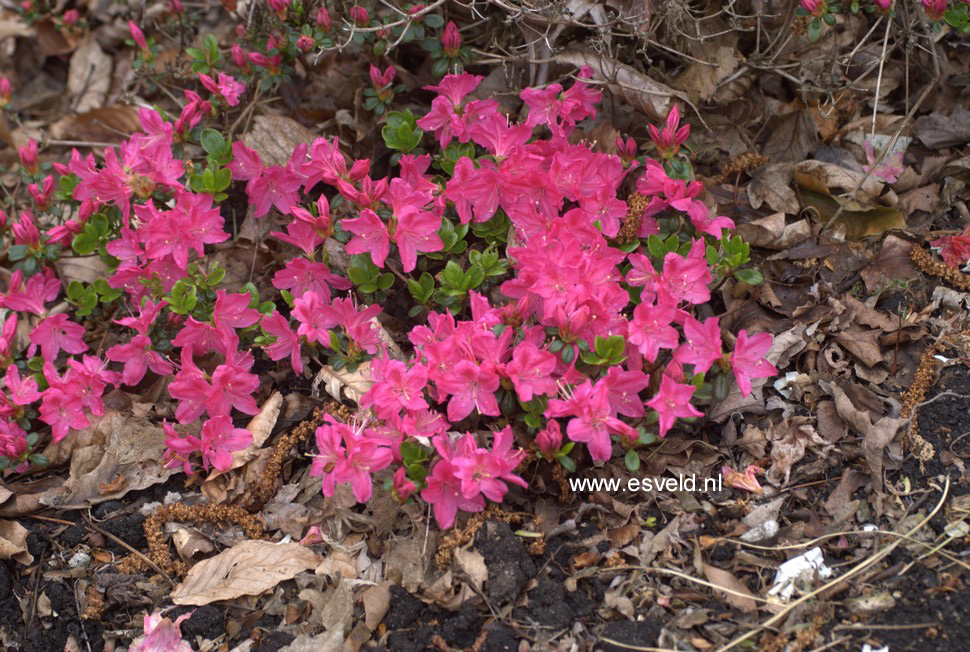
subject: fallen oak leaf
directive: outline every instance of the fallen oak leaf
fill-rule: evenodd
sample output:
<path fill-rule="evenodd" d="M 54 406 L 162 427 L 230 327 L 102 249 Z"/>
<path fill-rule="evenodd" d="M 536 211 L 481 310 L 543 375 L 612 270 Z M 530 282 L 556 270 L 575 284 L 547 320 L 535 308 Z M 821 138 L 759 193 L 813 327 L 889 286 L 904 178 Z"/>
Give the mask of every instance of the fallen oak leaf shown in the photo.
<path fill-rule="evenodd" d="M 282 582 L 293 578 L 301 572 L 315 568 L 323 561 L 321 556 L 298 543 L 275 543 L 259 540 L 246 540 L 210 558 L 197 563 L 190 569 L 185 578 L 173 591 L 171 597 L 174 604 L 201 606 L 222 600 L 229 600 L 248 595 L 258 595 Z"/>
<path fill-rule="evenodd" d="M 624 98 L 634 107 L 656 122 L 662 121 L 674 105 L 674 97 L 691 104 L 686 94 L 656 81 L 632 67 L 589 50 L 575 49 L 556 54 L 555 59 L 560 62 L 578 67 L 588 66 L 593 69 L 595 78 L 606 82 L 611 92 Z"/>
<path fill-rule="evenodd" d="M 29 531 L 16 521 L 4 520 L 0 520 L 0 559 L 12 559 L 26 566 L 32 563 L 34 559 L 32 555 L 28 552 L 26 541 Z"/>
<path fill-rule="evenodd" d="M 703 572 L 708 581 L 715 585 L 724 593 L 725 599 L 729 604 L 745 613 L 751 613 L 757 611 L 758 607 L 755 597 L 746 586 L 729 572 L 706 563 L 702 563 Z"/>

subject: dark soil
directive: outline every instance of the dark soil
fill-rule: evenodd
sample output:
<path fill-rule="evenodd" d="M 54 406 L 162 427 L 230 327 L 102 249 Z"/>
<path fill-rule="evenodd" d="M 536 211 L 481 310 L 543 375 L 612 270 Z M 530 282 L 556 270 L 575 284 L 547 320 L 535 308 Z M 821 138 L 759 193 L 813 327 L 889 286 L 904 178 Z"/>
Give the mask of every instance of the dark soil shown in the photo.
<path fill-rule="evenodd" d="M 919 462 L 911 458 L 904 463 L 903 472 L 913 477 L 920 477 L 924 474 L 935 476 L 950 472 L 956 474 L 958 469 L 952 464 L 946 464 L 954 456 L 965 459 L 970 457 L 970 419 L 968 415 L 970 400 L 962 397 L 970 396 L 970 367 L 960 363 L 947 366 L 940 373 L 939 379 L 927 393 L 924 401 L 934 400 L 918 409 L 918 422 L 919 434 L 935 448 L 934 458 L 924 464 L 924 472 L 918 469 Z M 966 493 L 970 488 L 955 482 L 952 491 L 956 496 Z M 952 395 L 939 396 L 947 391 Z M 951 352 L 943 352 L 949 357 Z"/>
<path fill-rule="evenodd" d="M 879 625 L 889 626 L 893 629 L 874 629 L 868 633 L 871 640 L 878 643 L 872 647 L 888 646 L 894 652 L 952 651 L 966 649 L 970 634 L 970 607 L 963 581 L 957 580 L 955 586 L 941 586 L 941 579 L 945 582 L 949 579 L 947 575 L 938 576 L 936 572 L 917 565 L 911 573 L 896 578 L 898 582 L 890 582 L 890 590 L 896 599 L 896 606 L 877 621 Z"/>
<path fill-rule="evenodd" d="M 607 639 L 623 645 L 616 645 L 602 640 L 595 648 L 607 652 L 622 652 L 630 649 L 655 647 L 661 630 L 661 624 L 652 620 L 645 619 L 636 621 L 624 620 L 610 623 L 602 630 L 601 639 Z"/>

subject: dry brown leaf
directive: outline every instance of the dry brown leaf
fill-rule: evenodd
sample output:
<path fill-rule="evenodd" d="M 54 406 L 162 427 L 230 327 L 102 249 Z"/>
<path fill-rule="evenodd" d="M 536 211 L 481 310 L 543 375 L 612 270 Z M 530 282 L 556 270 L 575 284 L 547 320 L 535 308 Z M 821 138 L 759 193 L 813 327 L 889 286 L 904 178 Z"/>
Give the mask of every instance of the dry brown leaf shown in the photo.
<path fill-rule="evenodd" d="M 708 581 L 723 589 L 725 600 L 734 607 L 745 613 L 751 613 L 757 611 L 757 602 L 748 588 L 728 571 L 703 563 L 703 571 Z"/>
<path fill-rule="evenodd" d="M 918 118 L 915 122 L 914 134 L 928 147 L 934 149 L 959 145 L 970 141 L 970 112 L 959 103 L 949 117 L 936 112 Z"/>
<path fill-rule="evenodd" d="M 12 559 L 24 565 L 28 565 L 32 563 L 34 559 L 27 549 L 26 540 L 29 531 L 16 521 L 0 520 L 0 559 Z"/>
<path fill-rule="evenodd" d="M 385 581 L 385 582 L 368 588 L 361 596 L 365 614 L 365 625 L 372 631 L 376 630 L 388 612 L 390 607 L 390 590 L 391 582 Z"/>
<path fill-rule="evenodd" d="M 900 429 L 908 420 L 892 418 L 887 416 L 880 419 L 865 433 L 862 446 L 870 471 L 870 479 L 874 488 L 881 493 L 883 489 L 883 457 L 885 448 L 893 441 Z"/>
<path fill-rule="evenodd" d="M 691 54 L 694 58 L 683 73 L 672 82 L 672 86 L 686 92 L 694 102 L 705 102 L 711 99 L 721 83 L 735 72 L 742 58 L 736 47 L 737 35 L 729 30 L 725 30 L 722 24 L 708 22 L 703 24 L 719 33 L 719 37 L 700 39 L 692 45 Z"/>
<path fill-rule="evenodd" d="M 794 167 L 788 163 L 776 163 L 753 171 L 751 180 L 747 186 L 747 191 L 749 202 L 753 208 L 758 209 L 765 205 L 774 211 L 793 215 L 799 213 L 799 204 L 797 196 L 790 186 Z"/>
<path fill-rule="evenodd" d="M 761 153 L 776 163 L 788 162 L 795 163 L 803 160 L 819 143 L 816 126 L 808 112 L 801 110 L 796 110 L 777 117 L 769 121 L 769 127 L 771 133 Z"/>
<path fill-rule="evenodd" d="M 488 580 L 489 573 L 485 563 L 483 555 L 477 551 L 471 549 L 459 548 L 454 551 L 454 559 L 459 569 L 473 586 L 477 592 L 482 593 L 484 582 Z"/>
<path fill-rule="evenodd" d="M 183 582 L 176 586 L 171 595 L 174 604 L 200 606 L 223 600 L 229 600 L 248 595 L 258 595 L 284 581 L 291 579 L 301 572 L 314 568 L 323 560 L 320 556 L 308 548 L 297 543 L 276 543 L 260 540 L 246 540 L 220 553 L 214 557 L 199 562 L 189 570 Z"/>
<path fill-rule="evenodd" d="M 110 87 L 113 64 L 111 57 L 104 53 L 93 36 L 90 34 L 81 41 L 71 58 L 68 72 L 67 89 L 71 97 L 72 107 L 76 113 L 82 114 L 103 106 Z"/>
<path fill-rule="evenodd" d="M 336 370 L 329 365 L 324 365 L 318 373 L 312 384 L 312 392 L 315 399 L 320 397 L 320 385 L 324 383 L 324 389 L 330 396 L 339 401 L 346 399 L 358 403 L 361 396 L 369 390 L 374 384 L 369 372 L 370 362 L 364 362 L 355 371 L 351 372 L 346 369 Z"/>
<path fill-rule="evenodd" d="M 14 18 L 5 12 L 3 17 L 0 20 L 0 42 L 12 36 L 28 37 L 34 35 L 34 29 L 27 25 L 17 18 Z"/>
<path fill-rule="evenodd" d="M 305 634 L 301 634 L 289 644 L 279 649 L 279 652 L 342 652 L 344 649 L 344 632 L 335 630 L 322 633 L 312 637 Z"/>
<path fill-rule="evenodd" d="M 69 256 L 60 258 L 54 263 L 59 277 L 66 285 L 74 280 L 89 284 L 100 278 L 105 278 L 109 271 L 108 267 L 99 256 Z"/>
<path fill-rule="evenodd" d="M 894 192 L 887 187 L 885 183 L 871 175 L 867 177 L 863 172 L 848 169 L 835 164 L 816 160 L 806 160 L 794 165 L 793 177 L 798 186 L 805 190 L 833 197 L 849 211 L 864 211 L 878 208 L 895 206 L 898 200 Z M 843 196 L 852 193 L 848 198 Z"/>
<path fill-rule="evenodd" d="M 589 66 L 594 70 L 594 79 L 606 82 L 611 92 L 623 98 L 635 108 L 641 111 L 652 121 L 661 122 L 674 105 L 674 97 L 688 102 L 686 95 L 657 81 L 629 66 L 591 51 L 577 49 L 563 52 L 555 55 L 556 60 L 562 63 L 578 67 Z"/>
<path fill-rule="evenodd" d="M 161 428 L 144 420 L 109 411 L 90 427 L 74 433 L 47 449 L 44 454 L 51 460 L 70 461 L 70 476 L 64 484 L 47 491 L 40 499 L 41 503 L 52 507 L 81 508 L 118 498 L 133 490 L 143 489 L 166 480 L 176 471 L 162 466 L 166 437 Z"/>
<path fill-rule="evenodd" d="M 44 53 L 48 56 L 56 56 L 69 53 L 74 50 L 77 45 L 78 39 L 77 35 L 69 31 L 63 31 L 57 28 L 53 21 L 48 18 L 46 18 L 35 24 L 37 32 L 37 39 Z"/>
<path fill-rule="evenodd" d="M 808 220 L 800 220 L 792 224 L 786 224 L 785 213 L 779 212 L 760 219 L 738 225 L 737 230 L 739 235 L 752 246 L 777 250 L 787 249 L 811 236 L 811 226 Z"/>
<path fill-rule="evenodd" d="M 140 129 L 140 124 L 137 113 L 137 108 L 133 106 L 117 104 L 113 104 L 82 113 L 65 116 L 50 126 L 50 133 L 54 138 L 101 142 L 117 142 Z"/>
<path fill-rule="evenodd" d="M 294 148 L 300 144 L 309 144 L 318 136 L 291 118 L 279 115 L 260 115 L 254 118 L 251 129 L 243 138 L 244 144 L 257 152 L 260 156 L 264 165 L 285 165 L 289 160 Z"/>

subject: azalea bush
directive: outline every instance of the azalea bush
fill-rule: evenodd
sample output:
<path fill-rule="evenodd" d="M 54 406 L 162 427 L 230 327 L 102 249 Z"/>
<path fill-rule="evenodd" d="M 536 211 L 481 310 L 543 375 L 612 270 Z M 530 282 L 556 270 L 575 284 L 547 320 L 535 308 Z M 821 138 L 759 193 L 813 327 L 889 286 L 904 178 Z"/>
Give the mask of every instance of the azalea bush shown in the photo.
<path fill-rule="evenodd" d="M 838 23 L 838 15 L 845 11 L 854 14 L 862 12 L 893 16 L 895 11 L 895 0 L 848 0 L 844 2 L 834 2 L 827 0 L 799 0 L 799 6 L 796 10 L 796 14 L 807 19 L 806 34 L 810 41 L 816 41 L 822 37 L 826 27 L 833 27 Z M 970 31 L 970 3 L 966 0 L 920 0 L 923 9 L 934 30 L 939 31 L 946 25 L 962 33 Z"/>
<path fill-rule="evenodd" d="M 316 433 L 311 474 L 320 477 L 325 496 L 348 483 L 358 501 L 367 501 L 378 483 L 400 500 L 426 500 L 442 528 L 505 497 L 510 484 L 527 487 L 520 470 L 528 458 L 570 471 L 621 456 L 631 471 L 639 467 L 639 449 L 703 417 L 704 407 L 777 372 L 766 359 L 770 334 L 722 331 L 716 289 L 762 282 L 731 219 L 711 213 L 684 150 L 691 131 L 674 107 L 644 153 L 632 139 L 620 140 L 608 151 L 583 139 L 581 124 L 595 117 L 600 96 L 585 67 L 567 87 L 557 84 L 523 90 L 526 118 L 512 122 L 495 100 L 474 97 L 481 76 L 452 72 L 428 89 L 436 94 L 426 115 L 394 110 L 395 68 L 372 66 L 368 108 L 383 116 L 382 141 L 393 153 L 393 174 L 375 179 L 369 159 L 347 160 L 338 139 L 322 137 L 294 148 L 287 162 L 276 166 L 214 124 L 255 87 L 282 74 L 304 38 L 319 46 L 331 18 L 318 12 L 310 29 L 297 26 L 263 70 L 262 58 L 232 50 L 233 71 L 216 45 L 189 51 L 200 90 L 185 90 L 186 103 L 177 117 L 147 107 L 139 111 L 141 130 L 98 160 L 74 150 L 68 162 L 41 165 L 34 141 L 19 151 L 26 194 L 0 216 L 4 253 L 13 270 L 0 304 L 6 312 L 0 337 L 0 360 L 5 368 L 0 396 L 0 464 L 18 473 L 47 462 L 40 451 L 105 414 L 104 395 L 111 387 L 133 390 L 149 377 L 163 377 L 174 408 L 162 425 L 167 436 L 167 464 L 190 473 L 231 467 L 231 454 L 252 442 L 239 420 L 257 413 L 265 384 L 254 370 L 258 358 L 304 376 L 328 367 L 362 373 L 371 383 L 350 423 L 328 416 Z M 224 208 L 243 188 L 252 220 L 277 219 L 283 226 L 269 233 L 282 255 L 270 288 L 248 284 L 229 287 L 212 249 L 230 238 Z M 107 272 L 92 282 L 59 279 L 54 263 L 71 256 L 96 257 Z M 464 55 L 457 32 L 446 26 L 435 58 L 455 72 Z M 380 323 L 385 311 L 412 324 L 398 347 Z M 144 63 L 155 57 L 154 44 L 133 24 L 131 37 Z M 303 21 L 303 13 L 281 3 L 281 19 Z M 95 342 L 91 333 L 109 319 L 114 326 Z M 354 23 L 369 27 L 371 19 L 358 13 Z M 354 32 L 365 41 L 378 31 Z"/>

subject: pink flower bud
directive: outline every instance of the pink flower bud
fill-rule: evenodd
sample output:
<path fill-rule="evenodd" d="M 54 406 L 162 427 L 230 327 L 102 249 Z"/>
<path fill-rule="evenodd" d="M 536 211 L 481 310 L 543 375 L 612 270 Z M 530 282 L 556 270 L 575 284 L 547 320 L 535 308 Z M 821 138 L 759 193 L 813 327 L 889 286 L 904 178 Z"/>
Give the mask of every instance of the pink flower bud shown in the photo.
<path fill-rule="evenodd" d="M 7 226 L 9 218 L 6 212 L 0 209 L 0 230 L 5 229 Z"/>
<path fill-rule="evenodd" d="M 941 21 L 946 10 L 946 0 L 922 0 L 922 4 L 929 18 L 934 21 Z"/>
<path fill-rule="evenodd" d="M 8 78 L 2 77 L 0 80 L 0 108 L 4 108 L 9 105 L 12 95 L 12 86 Z"/>
<path fill-rule="evenodd" d="M 328 11 L 325 7 L 321 7 L 315 14 L 315 20 L 317 25 L 322 29 L 329 31 L 332 26 L 332 20 Z"/>
<path fill-rule="evenodd" d="M 411 494 L 415 491 L 416 487 L 414 483 L 408 478 L 404 467 L 399 467 L 393 477 L 393 491 L 398 500 L 402 502 L 406 501 Z"/>
<path fill-rule="evenodd" d="M 554 456 L 560 449 L 562 445 L 562 435 L 559 423 L 555 419 L 550 419 L 546 427 L 538 433 L 536 441 L 542 453 L 548 457 Z"/>
<path fill-rule="evenodd" d="M 826 14 L 828 9 L 826 0 L 800 0 L 800 4 L 803 9 L 810 14 L 817 17 Z"/>
<path fill-rule="evenodd" d="M 351 8 L 349 13 L 352 20 L 358 27 L 365 27 L 370 23 L 369 13 L 366 8 L 358 5 Z"/>
<path fill-rule="evenodd" d="M 873 0 L 873 4 L 877 6 L 881 11 L 887 11 L 891 8 L 893 0 Z"/>
<path fill-rule="evenodd" d="M 249 62 L 256 66 L 263 68 L 268 67 L 268 60 L 266 56 L 260 53 L 254 52 L 248 52 L 247 55 Z"/>
<path fill-rule="evenodd" d="M 315 48 L 316 44 L 313 38 L 307 35 L 301 35 L 297 40 L 296 44 L 298 49 L 304 52 L 309 52 Z"/>
<path fill-rule="evenodd" d="M 688 139 L 690 132 L 690 125 L 680 126 L 679 110 L 675 104 L 667 116 L 665 125 L 661 131 L 652 125 L 648 125 L 648 130 L 652 139 L 656 146 L 659 154 L 663 158 L 668 159 L 676 156 L 680 148 Z"/>
<path fill-rule="evenodd" d="M 33 214 L 29 211 L 25 210 L 20 213 L 18 221 L 12 225 L 11 229 L 14 240 L 17 244 L 25 245 L 32 250 L 36 250 L 40 248 L 40 234 L 38 229 L 33 220 Z"/>
<path fill-rule="evenodd" d="M 453 58 L 457 56 L 460 50 L 462 41 L 460 33 L 457 27 L 453 21 L 449 21 L 446 25 L 441 40 L 444 52 L 446 56 Z"/>
<path fill-rule="evenodd" d="M 38 146 L 35 140 L 29 140 L 27 145 L 19 148 L 19 156 L 21 164 L 27 171 L 31 175 L 35 174 L 39 171 L 38 154 Z"/>
<path fill-rule="evenodd" d="M 249 71 L 249 63 L 244 52 L 239 44 L 233 44 L 231 51 L 231 56 L 236 66 L 245 71 Z"/>
<path fill-rule="evenodd" d="M 21 8 L 26 12 L 29 12 L 33 10 L 33 3 L 29 0 L 24 0 L 24 1 L 20 3 Z"/>
<path fill-rule="evenodd" d="M 170 0 L 170 11 L 174 14 L 180 14 L 184 12 L 184 8 L 180 0 Z"/>
<path fill-rule="evenodd" d="M 287 7 L 290 3 L 290 0 L 268 0 L 268 3 L 273 10 L 277 12 L 281 12 L 285 11 Z"/>
<path fill-rule="evenodd" d="M 74 26 L 78 24 L 79 18 L 79 12 L 75 9 L 70 9 L 63 14 L 63 21 L 65 25 L 70 26 Z"/>
<path fill-rule="evenodd" d="M 133 21 L 129 21 L 129 28 L 131 36 L 136 45 L 142 50 L 148 50 L 147 42 L 144 33 Z"/>

